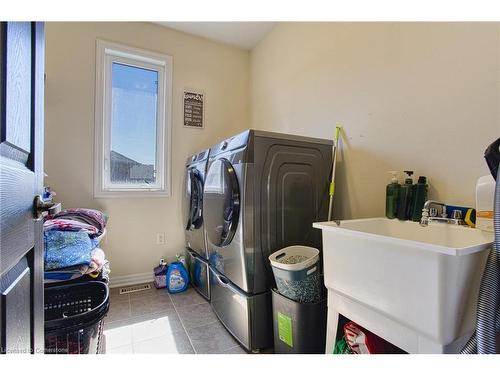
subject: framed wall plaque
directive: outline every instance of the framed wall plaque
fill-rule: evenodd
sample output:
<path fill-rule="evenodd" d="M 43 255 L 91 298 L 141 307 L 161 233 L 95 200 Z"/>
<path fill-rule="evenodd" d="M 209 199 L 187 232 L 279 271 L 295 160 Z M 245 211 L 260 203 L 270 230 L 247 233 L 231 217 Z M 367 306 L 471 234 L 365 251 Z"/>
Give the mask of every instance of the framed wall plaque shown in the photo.
<path fill-rule="evenodd" d="M 203 92 L 196 90 L 185 89 L 183 92 L 183 99 L 184 127 L 194 128 L 201 129 L 204 127 L 204 112 L 205 96 Z"/>

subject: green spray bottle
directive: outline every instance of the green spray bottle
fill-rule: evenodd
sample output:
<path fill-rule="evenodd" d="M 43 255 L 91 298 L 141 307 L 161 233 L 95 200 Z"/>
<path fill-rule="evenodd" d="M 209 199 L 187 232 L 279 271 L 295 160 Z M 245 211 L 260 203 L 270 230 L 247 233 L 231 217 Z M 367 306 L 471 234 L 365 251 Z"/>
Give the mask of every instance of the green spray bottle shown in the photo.
<path fill-rule="evenodd" d="M 400 186 L 398 182 L 397 175 L 398 171 L 391 171 L 387 173 L 393 174 L 392 175 L 391 183 L 388 184 L 386 188 L 386 217 L 390 219 L 394 219 L 397 214 L 397 205 Z"/>

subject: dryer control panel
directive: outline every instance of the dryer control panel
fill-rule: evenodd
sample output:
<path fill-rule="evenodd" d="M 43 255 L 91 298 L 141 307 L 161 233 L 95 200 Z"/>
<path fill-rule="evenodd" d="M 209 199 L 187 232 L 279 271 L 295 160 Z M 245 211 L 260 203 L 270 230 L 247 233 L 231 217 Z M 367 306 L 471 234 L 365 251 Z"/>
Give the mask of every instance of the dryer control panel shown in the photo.
<path fill-rule="evenodd" d="M 235 150 L 243 147 L 247 145 L 251 130 L 247 130 L 243 132 L 227 139 L 217 144 L 211 148 L 210 153 L 210 158 L 224 152 Z"/>

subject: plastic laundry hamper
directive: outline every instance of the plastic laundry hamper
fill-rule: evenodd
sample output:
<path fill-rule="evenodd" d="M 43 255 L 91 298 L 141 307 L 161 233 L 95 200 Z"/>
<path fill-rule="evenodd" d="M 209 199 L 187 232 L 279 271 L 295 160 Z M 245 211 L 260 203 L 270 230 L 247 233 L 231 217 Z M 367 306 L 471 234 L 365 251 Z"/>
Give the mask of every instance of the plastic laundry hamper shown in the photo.
<path fill-rule="evenodd" d="M 45 288 L 44 296 L 45 326 L 45 354 L 100 354 L 103 348 L 102 343 L 103 320 L 109 309 L 109 289 L 106 283 L 98 281 L 91 281 L 84 283 L 78 283 L 61 286 L 53 286 Z"/>
<path fill-rule="evenodd" d="M 319 250 L 315 248 L 304 246 L 290 246 L 273 253 L 269 257 L 279 293 L 291 299 L 301 303 L 311 303 L 319 301 L 321 297 L 321 279 L 319 263 Z"/>

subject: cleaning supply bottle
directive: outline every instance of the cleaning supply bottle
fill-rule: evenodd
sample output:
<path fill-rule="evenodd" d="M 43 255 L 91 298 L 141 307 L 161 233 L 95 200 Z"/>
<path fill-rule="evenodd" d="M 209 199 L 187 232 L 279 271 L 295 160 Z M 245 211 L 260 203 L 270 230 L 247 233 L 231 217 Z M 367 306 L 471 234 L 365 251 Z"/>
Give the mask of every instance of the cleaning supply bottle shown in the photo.
<path fill-rule="evenodd" d="M 391 183 L 387 185 L 386 190 L 386 217 L 390 219 L 395 219 L 397 212 L 398 192 L 399 194 L 400 185 L 397 178 L 397 171 L 391 171 L 387 173 L 393 174 L 391 181 Z"/>
<path fill-rule="evenodd" d="M 154 270 L 154 284 L 157 289 L 165 288 L 167 283 L 166 280 L 166 274 L 168 267 L 168 266 L 164 259 L 160 259 L 159 266 L 155 267 Z"/>
<path fill-rule="evenodd" d="M 404 184 L 400 187 L 399 191 L 397 209 L 397 218 L 400 220 L 407 220 L 411 218 L 412 203 L 413 203 L 414 188 L 413 181 L 411 177 L 414 171 L 403 171 L 407 176 Z"/>
<path fill-rule="evenodd" d="M 166 275 L 167 288 L 170 293 L 179 293 L 184 291 L 188 288 L 189 278 L 187 270 L 181 262 L 176 261 L 171 263 L 168 267 Z"/>
<path fill-rule="evenodd" d="M 417 184 L 415 184 L 415 191 L 412 210 L 412 220 L 416 222 L 420 222 L 422 215 L 422 211 L 424 204 L 427 199 L 428 188 L 426 176 L 419 176 Z"/>
<path fill-rule="evenodd" d="M 186 262 L 185 256 L 180 254 L 176 254 L 176 260 L 177 262 L 181 262 L 184 266 L 187 270 L 188 268 Z"/>

